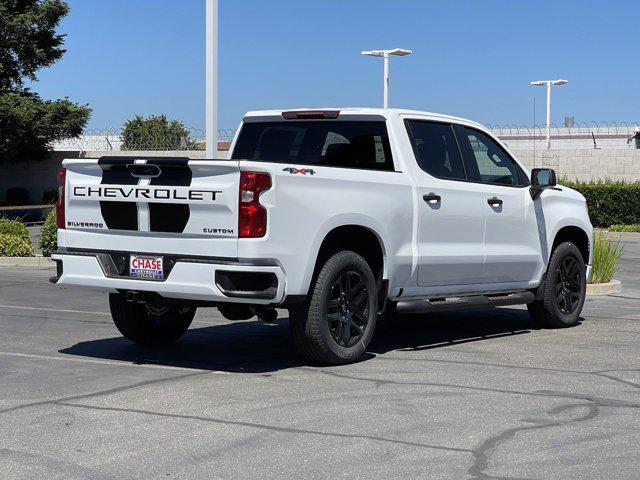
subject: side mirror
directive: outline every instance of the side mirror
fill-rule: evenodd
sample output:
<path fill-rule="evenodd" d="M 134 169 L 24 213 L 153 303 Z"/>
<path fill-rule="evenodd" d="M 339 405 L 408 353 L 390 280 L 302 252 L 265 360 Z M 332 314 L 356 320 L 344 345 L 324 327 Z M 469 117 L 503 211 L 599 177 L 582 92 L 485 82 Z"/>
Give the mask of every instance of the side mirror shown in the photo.
<path fill-rule="evenodd" d="M 538 198 L 542 192 L 546 189 L 554 187 L 557 185 L 556 174 L 553 169 L 543 168 L 533 168 L 531 175 L 531 195 L 533 199 Z"/>

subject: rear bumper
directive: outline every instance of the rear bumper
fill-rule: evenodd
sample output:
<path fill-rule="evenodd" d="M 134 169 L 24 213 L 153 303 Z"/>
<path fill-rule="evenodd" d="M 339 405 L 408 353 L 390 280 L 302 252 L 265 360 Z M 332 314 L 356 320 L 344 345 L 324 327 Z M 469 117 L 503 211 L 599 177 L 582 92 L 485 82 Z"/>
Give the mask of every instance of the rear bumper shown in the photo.
<path fill-rule="evenodd" d="M 587 282 L 590 282 L 592 274 L 592 265 L 587 265 L 586 268 L 586 278 Z"/>
<path fill-rule="evenodd" d="M 102 292 L 113 293 L 120 291 L 129 291 L 152 292 L 168 298 L 202 301 L 256 304 L 279 304 L 284 300 L 286 283 L 283 269 L 278 264 L 266 265 L 262 262 L 249 263 L 208 260 L 179 259 L 175 263 L 165 279 L 161 281 L 140 280 L 106 274 L 103 261 L 99 259 L 100 253 L 54 253 L 51 258 L 58 264 L 58 274 L 50 280 L 58 285 L 78 287 Z M 252 277 L 270 280 L 256 282 L 259 291 L 245 290 Z"/>

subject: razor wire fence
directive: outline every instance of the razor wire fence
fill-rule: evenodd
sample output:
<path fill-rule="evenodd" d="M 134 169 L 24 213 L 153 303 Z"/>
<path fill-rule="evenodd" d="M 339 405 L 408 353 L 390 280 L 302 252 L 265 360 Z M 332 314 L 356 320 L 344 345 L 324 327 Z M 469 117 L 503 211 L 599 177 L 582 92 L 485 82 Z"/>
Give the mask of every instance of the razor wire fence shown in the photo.
<path fill-rule="evenodd" d="M 551 149 L 575 149 L 592 148 L 623 149 L 640 149 L 640 122 L 622 122 L 592 121 L 590 122 L 578 122 L 562 125 L 553 124 L 549 125 L 551 145 Z M 496 124 L 487 126 L 493 133 L 510 147 L 518 149 L 546 148 L 546 124 L 538 125 L 525 125 L 509 124 L 503 125 Z"/>
<path fill-rule="evenodd" d="M 192 151 L 205 150 L 206 142 L 206 130 L 195 128 L 184 128 L 184 134 L 155 134 L 145 133 L 127 134 L 121 129 L 107 128 L 109 129 L 88 129 L 80 136 L 59 141 L 54 143 L 53 149 L 60 151 Z M 218 142 L 229 143 L 233 138 L 235 130 L 231 129 L 220 129 L 218 133 Z"/>
<path fill-rule="evenodd" d="M 164 134 L 160 135 L 142 134 L 125 136 L 122 129 L 88 129 L 81 136 L 57 142 L 53 145 L 54 150 L 85 151 L 184 151 L 205 150 L 206 134 L 205 129 L 193 128 L 184 128 L 186 134 L 178 135 Z M 589 148 L 640 149 L 640 122 L 598 122 L 592 121 L 560 126 L 555 123 L 550 126 L 551 149 L 578 149 Z M 511 148 L 525 150 L 546 147 L 546 125 L 490 124 L 486 126 L 499 138 Z M 235 129 L 219 129 L 217 141 L 222 142 L 222 148 L 231 141 L 235 133 Z"/>

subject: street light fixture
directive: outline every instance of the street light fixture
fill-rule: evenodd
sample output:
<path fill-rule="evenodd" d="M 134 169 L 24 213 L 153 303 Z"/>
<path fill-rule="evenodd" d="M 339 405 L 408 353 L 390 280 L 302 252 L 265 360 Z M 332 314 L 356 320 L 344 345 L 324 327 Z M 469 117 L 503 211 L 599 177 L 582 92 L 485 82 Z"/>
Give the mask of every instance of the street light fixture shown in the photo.
<path fill-rule="evenodd" d="M 546 122 L 546 137 L 547 149 L 550 149 L 550 120 L 551 112 L 550 114 L 551 106 L 551 85 L 560 86 L 569 82 L 564 79 L 555 79 L 557 80 L 552 80 L 534 81 L 530 82 L 530 85 L 535 86 L 547 86 L 547 99 Z"/>
<path fill-rule="evenodd" d="M 383 94 L 383 107 L 388 108 L 389 73 L 389 55 L 402 56 L 410 55 L 412 51 L 407 49 L 395 48 L 396 49 L 384 50 L 378 50 L 362 51 L 361 54 L 366 56 L 383 57 L 384 61 Z"/>

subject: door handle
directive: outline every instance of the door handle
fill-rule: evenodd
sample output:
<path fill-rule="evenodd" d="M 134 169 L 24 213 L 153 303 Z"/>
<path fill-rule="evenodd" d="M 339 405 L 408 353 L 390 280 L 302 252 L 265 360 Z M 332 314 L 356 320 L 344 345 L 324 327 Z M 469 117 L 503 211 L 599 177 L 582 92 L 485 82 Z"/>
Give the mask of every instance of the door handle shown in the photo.
<path fill-rule="evenodd" d="M 487 202 L 490 206 L 495 207 L 501 206 L 503 204 L 503 200 L 496 197 L 493 197 L 489 199 L 488 198 Z"/>
<path fill-rule="evenodd" d="M 432 192 L 428 194 L 423 195 L 423 200 L 426 202 L 430 204 L 435 204 L 441 201 L 441 196 L 436 194 Z"/>

